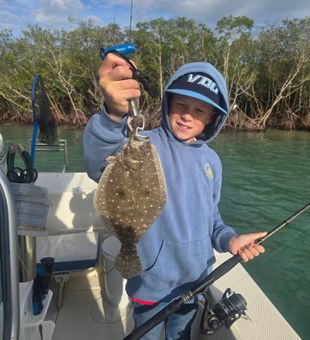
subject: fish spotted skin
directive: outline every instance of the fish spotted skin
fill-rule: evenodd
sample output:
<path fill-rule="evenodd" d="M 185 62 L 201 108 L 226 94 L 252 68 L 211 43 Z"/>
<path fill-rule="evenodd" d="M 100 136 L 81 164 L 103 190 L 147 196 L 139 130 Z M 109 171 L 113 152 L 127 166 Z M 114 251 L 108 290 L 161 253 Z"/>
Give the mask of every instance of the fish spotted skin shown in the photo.
<path fill-rule="evenodd" d="M 155 146 L 151 145 L 148 138 L 134 135 L 123 148 L 119 153 L 108 158 L 109 164 L 102 175 L 95 193 L 94 204 L 96 211 L 110 221 L 114 232 L 121 243 L 121 249 L 115 261 L 115 267 L 119 270 L 123 277 L 127 279 L 140 273 L 142 270 L 141 262 L 137 254 L 136 244 L 143 235 L 159 216 L 167 200 L 166 185 L 161 163 L 158 155 Z"/>

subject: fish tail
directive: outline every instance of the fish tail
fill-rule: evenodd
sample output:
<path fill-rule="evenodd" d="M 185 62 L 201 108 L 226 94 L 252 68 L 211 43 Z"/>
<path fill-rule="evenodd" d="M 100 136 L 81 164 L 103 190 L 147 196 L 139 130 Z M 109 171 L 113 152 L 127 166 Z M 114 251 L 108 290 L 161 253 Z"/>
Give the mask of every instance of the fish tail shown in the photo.
<path fill-rule="evenodd" d="M 123 277 L 123 278 L 128 279 L 137 275 L 142 272 L 142 267 L 141 262 L 136 250 L 136 248 L 134 252 L 125 252 L 121 247 L 121 249 L 115 260 L 115 268 L 120 272 Z"/>

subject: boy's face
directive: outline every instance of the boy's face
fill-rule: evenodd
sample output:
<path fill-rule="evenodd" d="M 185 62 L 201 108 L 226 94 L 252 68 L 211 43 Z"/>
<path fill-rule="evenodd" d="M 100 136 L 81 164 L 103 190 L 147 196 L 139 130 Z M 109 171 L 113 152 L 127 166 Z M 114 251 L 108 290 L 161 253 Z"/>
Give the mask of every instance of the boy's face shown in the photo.
<path fill-rule="evenodd" d="M 179 139 L 188 143 L 194 141 L 196 136 L 200 134 L 204 129 L 206 125 L 210 123 L 214 116 L 215 111 L 214 107 L 207 103 L 191 97 L 175 94 L 173 94 L 171 100 L 170 105 L 170 109 L 169 118 L 170 126 L 174 135 Z"/>

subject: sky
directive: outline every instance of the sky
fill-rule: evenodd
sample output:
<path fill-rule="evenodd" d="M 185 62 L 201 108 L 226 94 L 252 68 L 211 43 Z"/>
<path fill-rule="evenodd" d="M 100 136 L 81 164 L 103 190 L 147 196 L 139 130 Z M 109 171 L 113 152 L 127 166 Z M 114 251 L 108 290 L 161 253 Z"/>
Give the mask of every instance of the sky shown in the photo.
<path fill-rule="evenodd" d="M 81 21 L 90 22 L 97 26 L 104 26 L 110 23 L 116 23 L 122 28 L 130 26 L 130 16 L 132 3 L 132 26 L 139 22 L 148 21 L 161 17 L 167 19 L 179 17 L 185 17 L 193 19 L 198 23 L 206 24 L 209 28 L 214 28 L 218 20 L 226 16 L 247 16 L 254 20 L 256 27 L 276 24 L 280 24 L 283 19 L 299 19 L 310 16 L 310 0 L 304 0 L 181 0 L 84 0 L 0 0 L 0 30 L 9 29 L 17 36 L 29 25 L 38 25 L 45 28 L 75 29 Z"/>

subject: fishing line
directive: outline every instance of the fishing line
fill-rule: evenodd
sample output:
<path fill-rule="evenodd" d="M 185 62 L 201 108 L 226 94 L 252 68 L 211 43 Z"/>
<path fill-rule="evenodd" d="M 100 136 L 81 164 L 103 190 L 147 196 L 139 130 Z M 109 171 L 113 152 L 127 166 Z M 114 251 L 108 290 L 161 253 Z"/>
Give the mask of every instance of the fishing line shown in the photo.
<path fill-rule="evenodd" d="M 270 261 L 270 260 L 284 248 L 288 245 L 292 243 L 296 239 L 307 229 L 308 229 L 310 225 L 305 225 L 307 226 L 302 227 L 302 229 L 298 231 L 296 235 L 294 237 L 287 241 L 282 245 L 270 253 L 265 257 L 265 256 L 258 258 L 259 261 L 260 259 L 260 264 L 263 265 Z M 298 216 L 306 210 L 308 209 L 310 204 L 308 204 L 293 216 L 297 217 Z M 273 231 L 277 229 L 275 228 L 279 228 L 279 224 L 278 226 L 274 228 L 265 236 L 264 240 L 268 239 L 268 238 L 276 232 Z M 244 275 L 235 282 L 236 284 L 242 282 L 245 277 L 249 274 L 245 273 Z M 286 220 L 285 225 L 286 225 L 290 222 L 286 222 L 289 220 Z M 262 239 L 258 242 L 261 243 L 263 242 Z M 241 262 L 241 264 L 243 263 L 245 262 Z"/>
<path fill-rule="evenodd" d="M 309 225 L 306 225 L 299 231 L 297 233 L 294 237 L 289 240 L 272 252 L 266 257 L 264 259 L 262 262 L 262 264 L 266 263 L 277 254 L 284 248 L 288 245 L 289 245 L 302 234 L 305 230 L 309 228 Z"/>
<path fill-rule="evenodd" d="M 283 228 L 296 218 L 302 214 L 308 209 L 310 208 L 310 203 L 307 203 L 306 205 L 299 210 L 284 221 L 279 224 L 269 231 L 268 232 L 265 236 L 258 241 L 257 244 L 261 244 Z"/>
<path fill-rule="evenodd" d="M 262 255 L 266 255 L 266 258 L 265 256 L 261 257 L 261 256 L 258 258 L 259 264 L 260 265 L 264 265 L 268 262 L 286 246 L 291 243 L 301 234 L 308 228 L 309 228 L 309 225 L 308 225 L 304 227 L 299 231 L 298 232 L 296 236 L 295 236 L 290 240 L 286 242 L 285 243 L 285 244 L 278 248 L 270 254 L 268 255 L 264 254 L 260 254 Z M 238 280 L 234 281 L 230 281 L 230 283 L 232 287 L 236 286 L 242 282 L 248 275 L 248 271 L 241 276 L 242 277 L 238 276 Z M 246 262 L 241 262 L 240 265 L 244 268 L 243 264 Z"/>

